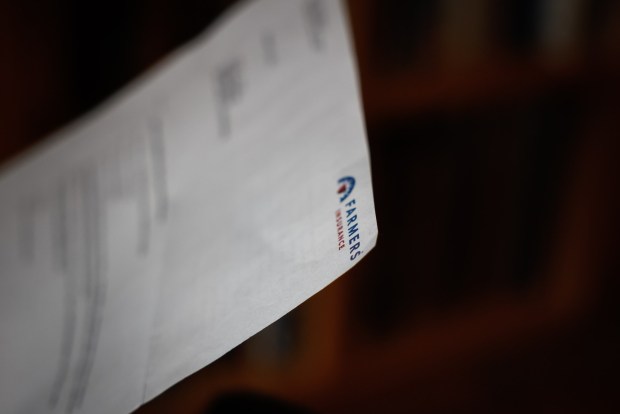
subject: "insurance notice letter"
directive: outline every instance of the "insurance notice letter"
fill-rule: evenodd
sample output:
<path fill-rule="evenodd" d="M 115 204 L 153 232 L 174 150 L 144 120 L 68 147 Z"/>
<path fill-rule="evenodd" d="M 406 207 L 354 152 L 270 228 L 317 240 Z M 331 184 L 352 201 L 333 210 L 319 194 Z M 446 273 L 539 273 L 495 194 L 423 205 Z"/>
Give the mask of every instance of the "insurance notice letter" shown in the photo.
<path fill-rule="evenodd" d="M 127 413 L 214 360 L 288 312 L 360 261 L 374 246 L 377 235 L 368 156 L 355 67 L 343 4 L 334 0 L 259 0 L 239 3 L 213 29 L 188 44 L 94 112 L 51 137 L 45 145 L 5 167 L 0 176 L 0 413 Z"/>

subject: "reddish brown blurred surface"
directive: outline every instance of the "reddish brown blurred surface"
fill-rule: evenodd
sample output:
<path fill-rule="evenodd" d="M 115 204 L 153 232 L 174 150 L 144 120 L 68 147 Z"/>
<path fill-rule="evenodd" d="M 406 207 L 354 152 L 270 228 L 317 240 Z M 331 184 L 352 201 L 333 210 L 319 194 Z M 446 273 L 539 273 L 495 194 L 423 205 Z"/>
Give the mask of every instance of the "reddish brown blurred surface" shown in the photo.
<path fill-rule="evenodd" d="M 544 39 L 545 20 L 535 12 L 535 2 L 475 0 L 471 9 L 458 9 L 458 2 L 349 0 L 357 50 L 372 159 L 380 235 L 377 249 L 359 266 L 280 321 L 138 411 L 144 413 L 174 412 L 199 413 L 223 392 L 249 389 L 294 402 L 318 412 L 489 412 L 620 412 L 618 279 L 618 209 L 620 85 L 620 8 L 612 1 L 565 2 L 580 5 L 578 26 L 563 22 L 575 39 L 552 47 Z M 216 18 L 231 1 L 116 1 L 88 3 L 68 0 L 35 2 L 0 2 L 1 160 L 8 160 L 56 128 L 89 109 Z"/>

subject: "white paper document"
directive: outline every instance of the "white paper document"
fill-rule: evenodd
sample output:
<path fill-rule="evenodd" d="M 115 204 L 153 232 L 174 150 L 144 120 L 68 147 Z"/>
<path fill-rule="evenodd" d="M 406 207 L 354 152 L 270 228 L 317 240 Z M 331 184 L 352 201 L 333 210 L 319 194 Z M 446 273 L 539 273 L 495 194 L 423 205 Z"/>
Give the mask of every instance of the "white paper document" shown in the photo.
<path fill-rule="evenodd" d="M 45 145 L 3 169 L 0 177 L 0 413 L 127 413 L 217 358 L 285 314 L 360 261 L 373 247 L 377 237 L 367 145 L 345 8 L 336 0 L 262 0 L 240 3 L 210 31 L 191 42 L 97 110 L 50 138 Z"/>

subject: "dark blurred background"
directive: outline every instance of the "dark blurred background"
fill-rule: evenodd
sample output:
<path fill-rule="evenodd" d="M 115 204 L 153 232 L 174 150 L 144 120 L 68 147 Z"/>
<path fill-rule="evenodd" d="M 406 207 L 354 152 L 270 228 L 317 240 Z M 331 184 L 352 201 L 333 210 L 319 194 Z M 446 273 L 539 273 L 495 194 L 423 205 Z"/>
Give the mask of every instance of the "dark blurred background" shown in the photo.
<path fill-rule="evenodd" d="M 380 0 L 348 1 L 358 57 L 371 155 L 380 238 L 377 248 L 361 264 L 287 316 L 141 409 L 140 413 L 202 413 L 230 392 L 250 391 L 292 403 L 318 413 L 364 412 L 405 413 L 593 413 L 620 412 L 620 313 L 617 305 L 620 234 L 618 189 L 620 145 L 620 2 L 613 0 Z M 57 128 L 89 110 L 175 48 L 202 31 L 231 4 L 231 0 L 31 1 L 0 1 L 0 161 L 6 162 Z"/>

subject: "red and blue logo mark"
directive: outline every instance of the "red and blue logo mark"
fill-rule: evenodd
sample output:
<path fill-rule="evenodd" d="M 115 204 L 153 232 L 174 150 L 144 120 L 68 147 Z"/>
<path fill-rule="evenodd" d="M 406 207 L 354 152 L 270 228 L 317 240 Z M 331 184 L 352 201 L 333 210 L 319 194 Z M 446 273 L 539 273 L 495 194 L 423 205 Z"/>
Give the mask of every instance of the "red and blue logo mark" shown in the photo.
<path fill-rule="evenodd" d="M 338 193 L 340 196 L 340 201 L 341 203 L 346 200 L 353 190 L 355 186 L 355 179 L 349 175 L 338 180 L 339 187 L 338 189 Z"/>
<path fill-rule="evenodd" d="M 359 225 L 357 212 L 356 199 L 351 196 L 355 185 L 355 177 L 347 176 L 338 180 L 338 188 L 337 192 L 339 196 L 340 203 L 344 205 L 336 210 L 336 221 L 338 240 L 338 250 L 348 250 L 350 260 L 353 261 L 363 253 L 360 249 L 361 244 L 360 239 Z"/>

